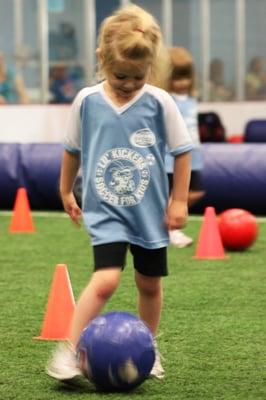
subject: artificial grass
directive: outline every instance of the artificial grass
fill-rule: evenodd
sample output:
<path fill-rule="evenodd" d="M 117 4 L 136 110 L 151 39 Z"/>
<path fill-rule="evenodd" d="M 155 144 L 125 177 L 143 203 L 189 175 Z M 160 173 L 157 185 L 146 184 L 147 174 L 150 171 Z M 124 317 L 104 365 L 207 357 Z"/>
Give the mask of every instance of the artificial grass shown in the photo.
<path fill-rule="evenodd" d="M 9 234 L 8 227 L 10 216 L 0 214 L 0 267 L 1 277 L 0 286 L 1 314 L 0 327 L 1 349 L 0 398 L 4 400 L 25 399 L 29 400 L 86 399 L 129 399 L 224 400 L 261 400 L 266 398 L 265 293 L 266 225 L 261 222 L 259 239 L 247 252 L 229 253 L 229 260 L 196 260 L 192 258 L 196 246 L 180 250 L 169 247 L 169 277 L 164 279 L 165 300 L 158 341 L 161 352 L 165 358 L 163 363 L 167 375 L 163 381 L 148 380 L 134 391 L 127 393 L 100 393 L 89 383 L 77 389 L 56 383 L 44 374 L 44 367 L 55 343 L 44 341 L 36 341 L 32 338 L 39 335 L 55 267 L 59 262 L 67 265 L 74 293 L 76 299 L 88 280 L 91 272 L 92 258 L 88 237 L 84 230 L 75 228 L 68 219 L 56 214 L 43 217 L 33 216 L 37 231 L 32 234 Z M 136 295 L 130 256 L 120 286 L 104 310 L 123 310 L 136 313 L 135 299 Z M 190 221 L 186 230 L 196 241 L 201 221 Z"/>

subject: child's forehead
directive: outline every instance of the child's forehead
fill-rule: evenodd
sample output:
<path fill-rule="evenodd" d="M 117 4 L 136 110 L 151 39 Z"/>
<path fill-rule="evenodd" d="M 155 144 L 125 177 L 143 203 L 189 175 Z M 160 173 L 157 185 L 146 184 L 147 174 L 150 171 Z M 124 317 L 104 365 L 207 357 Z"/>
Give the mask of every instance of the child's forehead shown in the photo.
<path fill-rule="evenodd" d="M 143 62 L 135 63 L 128 61 L 120 61 L 122 62 L 117 62 L 113 65 L 112 70 L 113 72 L 118 73 L 130 75 L 141 74 L 139 73 L 146 74 L 147 71 L 149 66 L 148 64 Z"/>

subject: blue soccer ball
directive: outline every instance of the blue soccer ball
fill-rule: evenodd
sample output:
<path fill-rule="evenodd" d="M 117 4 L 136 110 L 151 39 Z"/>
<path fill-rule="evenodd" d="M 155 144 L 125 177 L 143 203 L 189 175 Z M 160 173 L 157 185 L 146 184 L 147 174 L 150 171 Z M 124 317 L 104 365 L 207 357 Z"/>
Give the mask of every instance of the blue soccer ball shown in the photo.
<path fill-rule="evenodd" d="M 84 330 L 81 336 L 77 349 L 78 358 L 80 367 L 84 375 L 97 386 L 105 390 L 129 390 L 134 388 L 141 384 L 149 375 L 155 360 L 155 352 L 152 333 L 144 323 L 138 317 L 126 312 L 109 312 L 95 318 Z"/>

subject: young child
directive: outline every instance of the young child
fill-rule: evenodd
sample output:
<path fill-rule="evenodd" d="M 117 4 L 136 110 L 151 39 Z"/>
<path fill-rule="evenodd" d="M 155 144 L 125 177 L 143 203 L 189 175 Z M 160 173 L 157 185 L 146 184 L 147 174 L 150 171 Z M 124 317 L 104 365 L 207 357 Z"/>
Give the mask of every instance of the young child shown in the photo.
<path fill-rule="evenodd" d="M 138 309 L 140 318 L 146 323 L 155 337 L 160 319 L 163 298 L 161 277 L 167 275 L 166 249 L 168 244 L 168 229 L 181 228 L 186 223 L 188 190 L 190 177 L 190 153 L 192 142 L 184 122 L 171 96 L 166 92 L 147 83 L 151 76 L 155 76 L 162 46 L 161 32 L 153 17 L 141 8 L 132 5 L 121 9 L 104 20 L 101 27 L 97 52 L 100 74 L 104 80 L 98 84 L 80 91 L 73 103 L 64 145 L 64 152 L 61 171 L 60 190 L 64 208 L 74 223 L 78 224 L 82 213 L 71 190 L 81 161 L 83 185 L 82 203 L 84 224 L 91 236 L 94 256 L 94 272 L 78 301 L 73 318 L 69 342 L 57 348 L 47 368 L 48 375 L 60 380 L 70 379 L 80 374 L 75 355 L 75 349 L 82 331 L 101 311 L 118 286 L 121 274 L 124 267 L 127 248 L 132 252 L 135 271 L 135 280 L 138 291 Z M 175 158 L 173 191 L 171 200 L 168 205 L 168 183 L 164 165 L 166 142 Z M 164 374 L 158 351 L 151 375 L 161 379 Z"/>
<path fill-rule="evenodd" d="M 204 192 L 202 187 L 201 176 L 202 163 L 200 151 L 200 142 L 197 118 L 197 104 L 195 82 L 195 68 L 193 59 L 190 53 L 185 48 L 179 47 L 174 47 L 169 49 L 169 51 L 172 67 L 172 74 L 169 83 L 168 90 L 172 95 L 184 119 L 192 139 L 194 146 L 192 153 L 192 160 L 190 188 L 189 192 L 188 205 L 191 206 L 204 196 Z M 193 239 L 184 234 L 181 230 L 171 230 L 169 233 L 171 245 L 172 244 L 179 248 L 185 247 L 193 243 Z M 173 180 L 174 160 L 170 153 L 167 153 L 166 158 L 166 170 L 168 175 L 170 191 L 172 190 L 173 184 Z"/>
<path fill-rule="evenodd" d="M 14 70 L 7 65 L 4 53 L 0 50 L 0 105 L 7 104 L 14 104 L 19 103 L 24 104 L 28 104 L 29 102 L 23 78 L 20 75 L 16 74 Z"/>

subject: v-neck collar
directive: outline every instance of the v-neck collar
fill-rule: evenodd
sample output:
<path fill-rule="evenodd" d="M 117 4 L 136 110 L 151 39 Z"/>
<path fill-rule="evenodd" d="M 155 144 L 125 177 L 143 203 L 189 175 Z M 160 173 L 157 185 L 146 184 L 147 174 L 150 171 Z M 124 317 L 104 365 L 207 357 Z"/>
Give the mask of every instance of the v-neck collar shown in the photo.
<path fill-rule="evenodd" d="M 104 99 L 111 107 L 117 114 L 121 114 L 131 107 L 134 104 L 138 101 L 143 94 L 144 93 L 146 84 L 144 84 L 144 85 L 138 93 L 138 94 L 133 97 L 132 99 L 122 106 L 118 106 L 110 99 L 105 90 L 103 84 L 104 86 L 104 81 L 100 83 L 100 92 Z"/>

